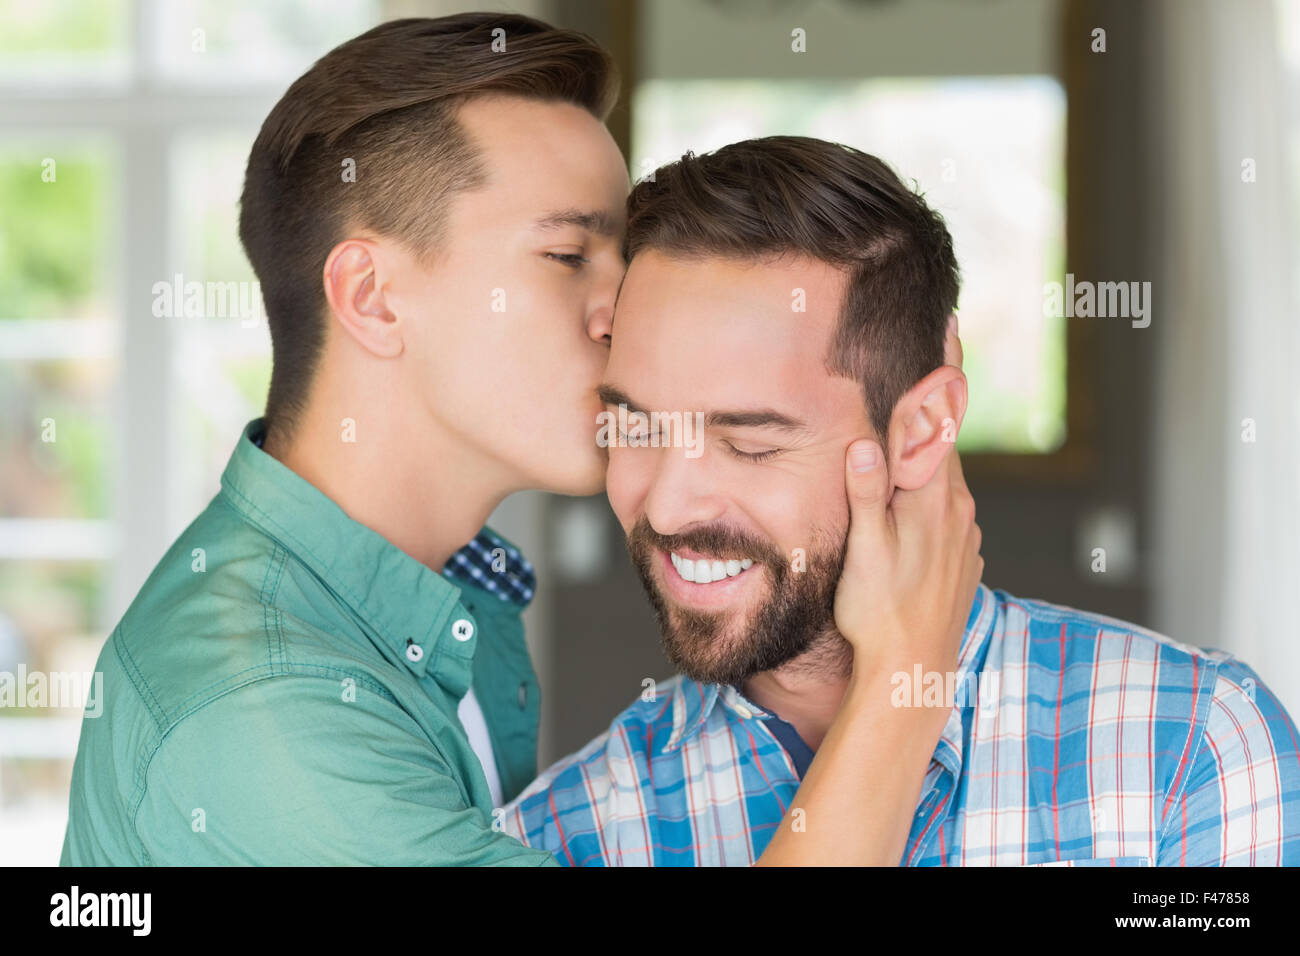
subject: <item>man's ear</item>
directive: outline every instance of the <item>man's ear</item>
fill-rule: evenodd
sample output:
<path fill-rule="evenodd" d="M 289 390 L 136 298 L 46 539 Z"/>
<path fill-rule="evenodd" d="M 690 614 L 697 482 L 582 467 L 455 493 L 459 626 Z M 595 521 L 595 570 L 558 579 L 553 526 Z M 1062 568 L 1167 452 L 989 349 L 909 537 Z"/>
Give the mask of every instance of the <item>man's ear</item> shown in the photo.
<path fill-rule="evenodd" d="M 944 364 L 933 371 L 905 393 L 898 402 L 891 417 L 889 440 L 890 473 L 893 485 L 904 490 L 916 490 L 926 485 L 944 460 L 956 441 L 967 406 L 967 380 L 959 367 Z"/>
<path fill-rule="evenodd" d="M 332 313 L 346 332 L 365 349 L 379 357 L 390 358 L 402 354 L 403 342 L 400 325 L 386 301 L 384 266 L 386 261 L 379 243 L 368 239 L 352 238 L 339 243 L 329 253 L 323 271 L 324 290 Z"/>

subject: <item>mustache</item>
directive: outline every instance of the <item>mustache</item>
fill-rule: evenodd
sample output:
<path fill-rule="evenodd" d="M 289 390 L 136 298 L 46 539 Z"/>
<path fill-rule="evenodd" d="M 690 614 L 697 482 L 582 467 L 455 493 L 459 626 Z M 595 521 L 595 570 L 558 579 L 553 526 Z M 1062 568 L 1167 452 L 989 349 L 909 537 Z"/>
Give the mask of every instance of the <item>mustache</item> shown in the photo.
<path fill-rule="evenodd" d="M 721 560 L 750 558 L 775 569 L 783 569 L 785 564 L 783 553 L 770 543 L 723 525 L 708 526 L 673 535 L 663 535 L 654 530 L 643 514 L 627 537 L 628 548 L 634 555 L 656 548 L 668 551 L 692 550 L 714 556 Z"/>

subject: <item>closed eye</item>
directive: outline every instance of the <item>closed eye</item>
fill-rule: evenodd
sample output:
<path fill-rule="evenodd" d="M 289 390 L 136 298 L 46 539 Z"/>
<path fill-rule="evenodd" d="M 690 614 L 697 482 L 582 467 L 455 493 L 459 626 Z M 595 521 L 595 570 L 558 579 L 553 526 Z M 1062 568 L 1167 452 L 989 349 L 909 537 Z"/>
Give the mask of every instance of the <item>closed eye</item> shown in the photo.
<path fill-rule="evenodd" d="M 565 253 L 556 253 L 548 252 L 543 255 L 548 258 L 558 261 L 572 268 L 578 268 L 591 261 L 579 254 Z"/>
<path fill-rule="evenodd" d="M 781 453 L 783 449 L 778 448 L 766 450 L 758 452 L 745 452 L 738 449 L 729 442 L 725 442 L 731 454 L 740 459 L 756 463 L 766 461 Z"/>

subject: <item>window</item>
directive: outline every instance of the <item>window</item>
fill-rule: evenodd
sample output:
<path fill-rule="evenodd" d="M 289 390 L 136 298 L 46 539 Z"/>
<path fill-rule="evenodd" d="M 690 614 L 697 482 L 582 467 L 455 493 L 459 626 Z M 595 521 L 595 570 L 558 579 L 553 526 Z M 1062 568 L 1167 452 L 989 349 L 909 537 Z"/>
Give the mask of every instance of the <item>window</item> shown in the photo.
<path fill-rule="evenodd" d="M 3 462 L 0 519 L 0 862 L 49 865 L 59 858 L 82 708 L 94 681 L 85 681 L 109 632 L 167 545 L 217 490 L 217 479 L 242 426 L 261 411 L 269 378 L 269 337 L 264 323 L 225 309 L 193 316 L 155 308 L 160 286 L 191 282 L 250 286 L 253 276 L 239 245 L 235 225 L 244 163 L 255 132 L 282 90 L 323 52 L 379 21 L 378 0 L 337 0 L 326 18 L 307 0 L 263 5 L 253 0 L 0 0 L 0 209 L 0 452 Z M 43 674 L 47 692 L 38 698 L 31 675 Z"/>
<path fill-rule="evenodd" d="M 852 146 L 883 158 L 943 216 L 953 237 L 963 280 L 959 301 L 965 372 L 981 401 L 971 404 L 958 443 L 963 452 L 1049 453 L 1066 440 L 1066 319 L 1044 316 L 1043 285 L 1065 274 L 1065 96 L 1057 80 L 1046 76 L 832 80 L 654 79 L 639 85 L 634 98 L 632 172 L 637 179 L 690 149 L 699 154 L 738 140 L 776 134 L 813 136 Z"/>

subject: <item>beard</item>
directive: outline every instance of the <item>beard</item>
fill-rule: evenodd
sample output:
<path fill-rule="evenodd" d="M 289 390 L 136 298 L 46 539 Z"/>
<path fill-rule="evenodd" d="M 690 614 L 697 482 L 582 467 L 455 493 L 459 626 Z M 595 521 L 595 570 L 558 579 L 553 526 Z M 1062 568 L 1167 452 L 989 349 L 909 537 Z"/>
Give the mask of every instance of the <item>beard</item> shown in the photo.
<path fill-rule="evenodd" d="M 794 570 L 791 561 L 775 546 L 724 527 L 711 527 L 669 537 L 656 533 L 643 515 L 626 538 L 629 554 L 659 621 L 663 651 L 671 663 L 688 678 L 703 683 L 732 684 L 739 688 L 749 677 L 800 660 L 801 667 L 845 677 L 852 668 L 852 648 L 834 628 L 834 598 L 846 554 L 847 534 L 836 540 L 817 534 L 803 570 Z M 700 612 L 668 603 L 654 578 L 657 551 L 677 551 L 689 549 L 724 560 L 750 558 L 755 562 L 745 574 L 762 573 L 770 584 L 760 606 L 751 611 Z"/>

